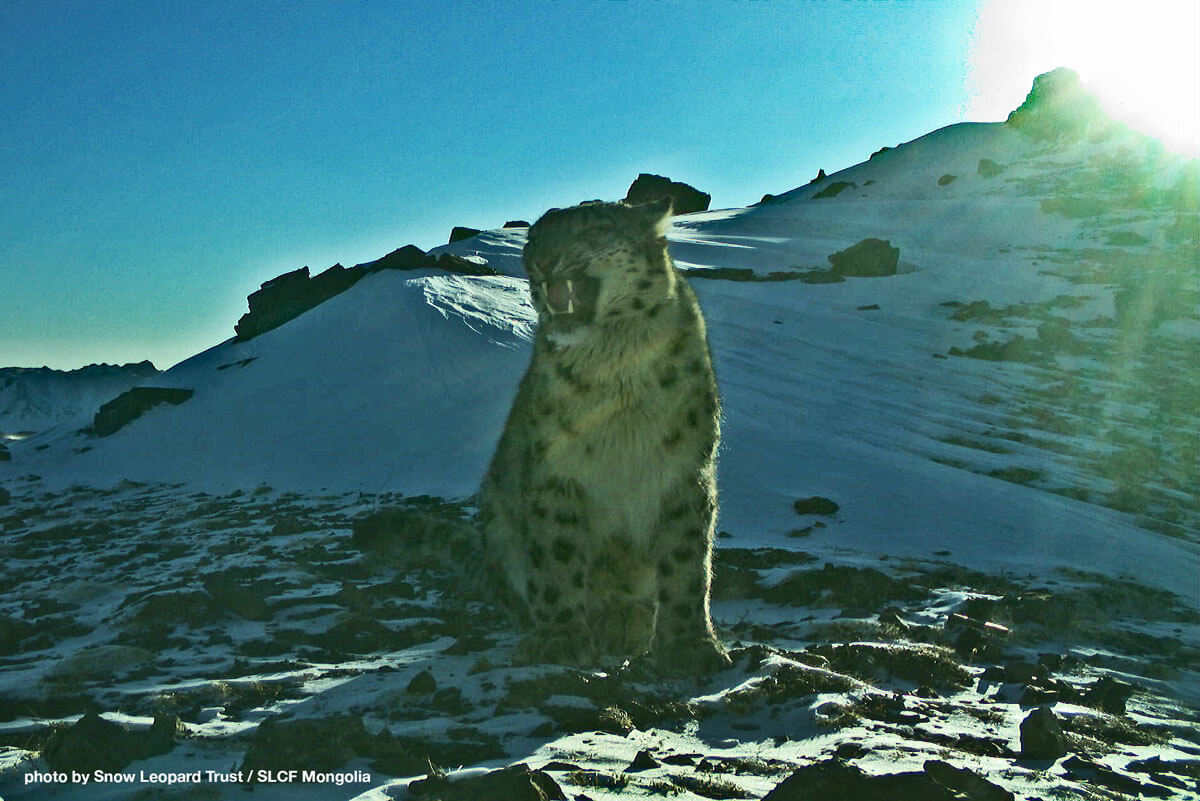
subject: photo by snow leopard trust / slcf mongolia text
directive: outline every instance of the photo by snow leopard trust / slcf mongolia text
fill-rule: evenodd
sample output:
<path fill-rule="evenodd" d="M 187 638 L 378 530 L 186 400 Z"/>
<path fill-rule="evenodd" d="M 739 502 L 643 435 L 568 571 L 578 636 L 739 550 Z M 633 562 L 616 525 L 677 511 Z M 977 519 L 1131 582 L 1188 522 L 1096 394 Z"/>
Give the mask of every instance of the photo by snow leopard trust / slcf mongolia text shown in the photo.
<path fill-rule="evenodd" d="M 531 227 L 523 258 L 538 319 L 533 354 L 478 495 L 487 565 L 528 633 L 517 649 L 516 660 L 588 666 L 650 654 L 656 665 L 668 670 L 709 671 L 729 663 L 714 634 L 709 609 L 713 533 L 717 508 L 715 457 L 719 434 L 719 402 L 703 318 L 693 291 L 673 266 L 664 233 L 672 212 L 669 200 L 641 205 L 595 202 L 549 211 Z"/>

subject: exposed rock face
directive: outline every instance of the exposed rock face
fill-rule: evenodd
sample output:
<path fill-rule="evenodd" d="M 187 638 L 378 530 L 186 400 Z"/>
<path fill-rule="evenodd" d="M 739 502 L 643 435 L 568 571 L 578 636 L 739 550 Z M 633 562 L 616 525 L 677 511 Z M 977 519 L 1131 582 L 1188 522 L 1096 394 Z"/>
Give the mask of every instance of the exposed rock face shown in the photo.
<path fill-rule="evenodd" d="M 429 266 L 429 258 L 423 250 L 415 245 L 409 244 L 391 252 L 379 259 L 359 266 L 370 271 L 384 269 L 394 269 L 405 270 L 420 269 Z"/>
<path fill-rule="evenodd" d="M 248 296 L 249 312 L 234 325 L 238 340 L 245 341 L 285 323 L 311 308 L 347 289 L 359 280 L 366 272 L 360 266 L 348 269 L 338 264 L 311 278 L 307 266 L 279 276 L 262 284 L 260 289 Z"/>
<path fill-rule="evenodd" d="M 11 454 L 4 443 L 0 442 L 0 462 L 11 460 Z M 4 497 L 0 494 L 0 503 L 4 502 Z"/>
<path fill-rule="evenodd" d="M 630 186 L 624 201 L 630 204 L 639 204 L 651 202 L 667 197 L 671 197 L 673 213 L 677 215 L 708 210 L 712 197 L 685 183 L 673 181 L 663 176 L 641 173 Z"/>
<path fill-rule="evenodd" d="M 179 389 L 148 387 L 135 387 L 101 406 L 94 418 L 92 433 L 97 436 L 109 436 L 139 417 L 152 407 L 163 403 L 180 404 L 189 399 L 195 392 L 190 389 Z"/>
<path fill-rule="evenodd" d="M 859 277 L 878 277 L 896 275 L 900 249 L 892 246 L 889 241 L 872 238 L 867 238 L 852 246 L 827 257 L 831 263 L 833 272 L 842 276 Z"/>
<path fill-rule="evenodd" d="M 1104 114 L 1096 98 L 1080 87 L 1078 73 L 1061 67 L 1050 72 L 1037 76 L 1024 102 L 1007 117 L 1006 124 L 1038 140 L 1057 141 L 1074 141 L 1084 136 L 1098 134 L 1097 128 L 1106 129 L 1115 124 Z"/>
<path fill-rule="evenodd" d="M 484 265 L 447 253 L 435 257 L 415 245 L 409 244 L 391 252 L 379 259 L 346 268 L 338 264 L 315 276 L 310 276 L 308 266 L 278 276 L 262 284 L 260 289 L 248 296 L 249 311 L 235 325 L 236 338 L 241 342 L 278 327 L 351 287 L 367 274 L 385 269 L 411 270 L 422 269 L 439 269 L 464 275 L 496 275 L 495 271 Z"/>
<path fill-rule="evenodd" d="M 460 226 L 456 226 L 452 228 L 449 240 L 450 244 L 466 239 L 470 238 L 482 232 L 481 229 L 477 229 Z"/>
<path fill-rule="evenodd" d="M 528 228 L 531 224 L 527 221 L 523 220 L 512 220 L 504 223 L 503 228 Z"/>

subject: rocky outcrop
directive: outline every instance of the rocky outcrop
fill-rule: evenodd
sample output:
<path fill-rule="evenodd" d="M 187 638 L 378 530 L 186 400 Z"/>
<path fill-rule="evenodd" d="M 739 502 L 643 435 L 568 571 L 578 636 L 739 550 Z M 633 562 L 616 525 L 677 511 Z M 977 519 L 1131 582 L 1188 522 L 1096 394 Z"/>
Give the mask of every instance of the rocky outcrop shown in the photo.
<path fill-rule="evenodd" d="M 668 196 L 672 202 L 673 213 L 677 215 L 704 211 L 708 210 L 711 200 L 711 196 L 685 183 L 673 181 L 663 176 L 642 173 L 636 178 L 627 191 L 624 201 L 629 204 L 639 204 L 657 201 Z"/>
<path fill-rule="evenodd" d="M 247 297 L 249 310 L 235 325 L 236 340 L 245 341 L 278 327 L 346 290 L 370 273 L 386 269 L 406 270 L 437 269 L 464 275 L 496 275 L 495 271 L 485 265 L 451 254 L 443 253 L 437 256 L 427 253 L 415 245 L 410 244 L 392 251 L 380 259 L 346 268 L 338 264 L 315 276 L 310 276 L 307 266 L 278 276 L 262 284 L 260 289 Z"/>
<path fill-rule="evenodd" d="M 1037 76 L 1024 102 L 1007 117 L 1006 124 L 1037 140 L 1048 141 L 1076 141 L 1085 136 L 1096 136 L 1116 124 L 1102 111 L 1097 98 L 1081 88 L 1077 72 L 1061 67 L 1050 72 Z"/>
<path fill-rule="evenodd" d="M 528 228 L 531 224 L 527 221 L 523 220 L 513 220 L 505 222 L 502 228 Z"/>
<path fill-rule="evenodd" d="M 348 269 L 338 264 L 315 276 L 310 276 L 307 266 L 276 277 L 262 284 L 260 289 L 248 296 L 249 311 L 235 325 L 236 338 L 242 342 L 280 326 L 326 300 L 344 291 L 361 279 L 365 272 L 360 266 Z"/>
<path fill-rule="evenodd" d="M 178 405 L 189 399 L 195 392 L 190 389 L 182 389 L 147 387 L 135 387 L 101 406 L 95 415 L 91 432 L 94 436 L 109 436 L 135 420 L 151 408 L 160 404 L 167 403 Z"/>
<path fill-rule="evenodd" d="M 452 228 L 448 244 L 452 244 L 459 241 L 467 239 L 482 233 L 482 229 L 477 229 L 461 226 L 456 226 Z"/>
<path fill-rule="evenodd" d="M 839 275 L 851 277 L 878 277 L 896 275 L 900 249 L 892 246 L 889 241 L 874 238 L 867 238 L 852 246 L 827 257 L 832 265 L 832 272 Z"/>

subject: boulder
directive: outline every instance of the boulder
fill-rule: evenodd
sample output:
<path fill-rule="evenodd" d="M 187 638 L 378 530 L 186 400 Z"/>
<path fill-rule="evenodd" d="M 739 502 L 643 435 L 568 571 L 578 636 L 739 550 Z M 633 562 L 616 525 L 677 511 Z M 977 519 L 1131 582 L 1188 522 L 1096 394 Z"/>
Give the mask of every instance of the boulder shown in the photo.
<path fill-rule="evenodd" d="M 980 176 L 984 178 L 991 178 L 1000 174 L 1003 170 L 1003 166 L 995 161 L 987 158 L 983 158 L 978 161 L 977 171 Z"/>
<path fill-rule="evenodd" d="M 1020 724 L 1020 734 L 1021 756 L 1028 759 L 1043 760 L 1055 760 L 1067 754 L 1065 737 L 1058 720 L 1050 707 L 1044 706 L 1032 711 Z"/>
<path fill-rule="evenodd" d="M 136 387 L 125 392 L 101 406 L 94 416 L 91 433 L 97 436 L 109 436 L 135 420 L 151 408 L 160 404 L 167 403 L 178 405 L 192 397 L 194 391 L 190 389 L 148 387 Z"/>
<path fill-rule="evenodd" d="M 876 801 L 880 799 L 904 799 L 908 801 L 961 801 L 961 795 L 946 787 L 924 772 L 909 772 L 877 775 L 867 774 L 856 766 L 832 758 L 796 770 L 764 797 L 763 801 Z"/>
<path fill-rule="evenodd" d="M 684 214 L 708 210 L 711 200 L 711 196 L 696 189 L 688 184 L 671 180 L 663 176 L 641 173 L 631 184 L 624 199 L 627 204 L 642 204 L 656 201 L 666 197 L 671 198 L 673 214 Z"/>
<path fill-rule="evenodd" d="M 181 724 L 176 716 L 156 716 L 153 726 L 147 731 L 131 731 L 119 724 L 107 720 L 91 711 L 69 727 L 55 731 L 43 749 L 42 758 L 50 768 L 61 772 L 73 771 L 89 774 L 98 770 L 109 772 L 118 771 L 134 761 L 166 753 L 172 750 Z"/>
<path fill-rule="evenodd" d="M 892 246 L 889 241 L 872 238 L 867 238 L 848 248 L 828 256 L 833 272 L 843 276 L 854 277 L 878 277 L 896 275 L 900 249 Z"/>
<path fill-rule="evenodd" d="M 473 237 L 482 232 L 481 229 L 477 229 L 460 226 L 456 226 L 452 228 L 448 244 L 450 244 Z"/>
<path fill-rule="evenodd" d="M 442 771 L 435 771 L 425 778 L 412 783 L 408 792 L 412 798 L 444 801 L 566 801 L 567 797 L 554 779 L 542 770 L 532 770 L 523 762 L 500 769 L 450 782 Z"/>
<path fill-rule="evenodd" d="M 281 715 L 265 719 L 256 729 L 240 768 L 244 774 L 253 777 L 260 770 L 298 770 L 333 771 L 342 767 L 357 756 L 374 751 L 373 739 L 366 730 L 361 717 L 347 714 L 318 719 L 285 720 Z"/>

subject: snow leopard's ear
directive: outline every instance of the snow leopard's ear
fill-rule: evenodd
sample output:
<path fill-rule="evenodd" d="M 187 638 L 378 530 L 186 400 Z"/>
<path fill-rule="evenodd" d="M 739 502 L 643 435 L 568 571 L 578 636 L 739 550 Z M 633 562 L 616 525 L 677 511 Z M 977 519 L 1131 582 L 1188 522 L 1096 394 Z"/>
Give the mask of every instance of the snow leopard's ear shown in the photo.
<path fill-rule="evenodd" d="M 662 237 L 669 226 L 674 204 L 669 196 L 665 196 L 659 200 L 634 206 L 633 209 L 648 228 L 652 230 L 655 236 Z"/>

